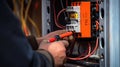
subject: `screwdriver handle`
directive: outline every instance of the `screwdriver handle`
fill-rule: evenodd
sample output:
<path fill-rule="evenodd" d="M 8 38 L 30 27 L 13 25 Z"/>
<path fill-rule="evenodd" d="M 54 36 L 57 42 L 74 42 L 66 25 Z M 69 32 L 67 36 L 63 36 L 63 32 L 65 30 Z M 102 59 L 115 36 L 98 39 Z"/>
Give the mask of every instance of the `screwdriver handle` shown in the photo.
<path fill-rule="evenodd" d="M 57 40 L 61 39 L 65 37 L 71 36 L 73 33 L 74 32 L 67 32 L 59 35 L 57 35 L 54 37 L 49 39 L 48 42 L 53 42 Z"/>

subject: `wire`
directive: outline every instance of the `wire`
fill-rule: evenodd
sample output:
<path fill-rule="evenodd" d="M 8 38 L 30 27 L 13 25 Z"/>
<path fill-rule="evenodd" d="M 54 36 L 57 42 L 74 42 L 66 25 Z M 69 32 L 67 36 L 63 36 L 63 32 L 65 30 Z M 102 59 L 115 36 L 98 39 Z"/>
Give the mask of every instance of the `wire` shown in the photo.
<path fill-rule="evenodd" d="M 74 60 L 82 60 L 89 57 L 94 54 L 98 47 L 98 38 L 97 36 L 96 43 L 95 47 L 92 52 L 91 51 L 91 47 L 89 43 L 89 50 L 88 55 L 85 56 L 81 58 L 80 56 L 76 58 L 67 57 L 69 58 L 67 59 Z"/>
<path fill-rule="evenodd" d="M 40 37 L 40 32 L 38 27 L 29 15 L 28 18 L 28 19 L 30 22 L 34 27 L 36 31 L 38 37 Z"/>
<path fill-rule="evenodd" d="M 26 36 L 30 35 L 30 32 L 25 21 L 24 17 L 23 17 L 24 5 L 24 0 L 21 0 L 21 13 L 20 11 L 22 25 L 23 30 Z"/>
<path fill-rule="evenodd" d="M 56 18 L 55 9 L 54 12 L 54 19 L 56 26 L 63 29 L 64 27 L 64 26 L 58 23 Z"/>
<path fill-rule="evenodd" d="M 13 4 L 13 7 L 14 11 L 13 9 L 14 14 L 18 17 L 19 20 L 20 18 L 20 8 L 19 10 L 20 6 L 18 1 L 20 0 L 16 1 L 17 0 L 12 0 Z"/>
<path fill-rule="evenodd" d="M 96 41 L 96 45 L 94 49 L 91 53 L 90 55 L 94 54 L 95 50 L 96 51 L 98 47 L 98 42 L 99 38 L 97 37 Z"/>
<path fill-rule="evenodd" d="M 27 18 L 31 24 L 32 24 L 36 31 L 37 36 L 39 37 L 40 36 L 40 32 L 39 29 L 35 23 L 32 19 L 32 18 L 29 17 L 31 16 L 28 16 L 29 9 L 31 4 L 32 0 L 28 0 L 28 3 L 26 7 L 26 9 L 25 11 L 24 8 L 24 0 L 19 0 L 15 1 L 17 0 L 12 0 L 14 8 L 14 12 L 16 16 L 17 15 L 21 22 L 22 26 L 22 28 L 26 36 L 30 35 L 30 31 L 27 25 Z M 24 10 L 25 12 L 25 16 L 24 14 Z M 20 7 L 20 12 L 19 10 Z"/>
<path fill-rule="evenodd" d="M 59 18 L 62 12 L 63 12 L 67 9 L 63 9 L 60 11 L 59 12 L 57 15 L 57 20 L 59 20 Z M 66 27 L 64 26 L 63 26 L 64 28 Z"/>
<path fill-rule="evenodd" d="M 29 0 L 28 3 L 28 4 L 25 11 L 25 21 L 27 21 L 28 13 L 31 3 L 32 0 Z"/>
<path fill-rule="evenodd" d="M 54 14 L 54 18 L 55 24 L 57 27 L 62 29 L 66 27 L 64 26 L 57 22 L 59 21 L 56 19 L 56 12 L 54 4 L 55 4 L 55 0 L 54 0 L 53 5 Z"/>
<path fill-rule="evenodd" d="M 63 10 L 64 8 L 63 1 L 61 0 L 60 1 L 62 8 Z M 65 11 L 64 13 L 65 18 L 66 16 Z"/>
<path fill-rule="evenodd" d="M 77 58 L 79 57 L 75 58 L 72 58 L 68 57 L 68 59 L 73 60 L 81 60 L 86 58 L 90 56 L 87 56 L 90 54 L 91 50 L 91 46 L 92 45 L 88 44 L 89 49 L 88 47 L 89 50 L 88 53 L 89 54 L 83 57 Z"/>
<path fill-rule="evenodd" d="M 99 22 L 98 21 L 94 21 L 96 22 L 96 31 L 100 30 L 99 29 Z"/>

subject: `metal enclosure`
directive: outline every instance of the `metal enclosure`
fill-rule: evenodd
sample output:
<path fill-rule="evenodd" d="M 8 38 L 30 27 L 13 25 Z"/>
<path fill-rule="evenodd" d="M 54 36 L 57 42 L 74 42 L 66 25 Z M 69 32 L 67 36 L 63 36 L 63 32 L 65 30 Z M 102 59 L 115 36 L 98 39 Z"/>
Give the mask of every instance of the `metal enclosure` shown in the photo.
<path fill-rule="evenodd" d="M 101 58 L 100 63 L 100 67 L 120 67 L 120 40 L 119 42 L 120 38 L 120 6 L 119 8 L 120 4 L 120 0 L 103 0 L 100 5 L 100 26 L 103 27 L 104 30 L 101 32 L 100 33 L 100 52 Z"/>
<path fill-rule="evenodd" d="M 42 36 L 43 36 L 50 32 L 51 31 L 51 27 L 50 22 L 51 24 L 50 11 L 50 0 L 41 0 L 42 2 L 41 1 L 42 11 L 42 18 L 41 16 L 42 20 Z"/>

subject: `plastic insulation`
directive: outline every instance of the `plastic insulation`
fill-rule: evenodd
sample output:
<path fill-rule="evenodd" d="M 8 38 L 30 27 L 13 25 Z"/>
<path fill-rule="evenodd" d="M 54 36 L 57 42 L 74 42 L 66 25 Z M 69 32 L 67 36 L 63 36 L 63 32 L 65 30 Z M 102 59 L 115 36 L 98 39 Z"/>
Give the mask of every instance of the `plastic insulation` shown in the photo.
<path fill-rule="evenodd" d="M 63 9 L 64 9 L 64 5 L 62 0 L 60 0 L 60 1 L 62 8 Z M 64 17 L 66 17 L 65 11 L 64 13 Z"/>
<path fill-rule="evenodd" d="M 57 21 L 55 12 L 55 8 L 54 10 L 54 17 L 55 25 L 60 28 L 64 28 L 64 26 L 60 25 Z"/>
<path fill-rule="evenodd" d="M 98 21 L 94 21 L 96 22 L 96 31 L 100 30 L 99 29 L 99 22 Z"/>
<path fill-rule="evenodd" d="M 25 11 L 25 21 L 27 21 L 28 13 L 32 0 L 29 0 L 28 3 L 28 4 Z"/>
<path fill-rule="evenodd" d="M 70 58 L 72 57 L 67 57 L 68 59 L 73 60 L 82 60 L 89 57 L 93 54 L 94 54 L 98 47 L 98 40 L 99 38 L 97 36 L 96 43 L 95 47 L 92 52 L 91 51 L 91 46 L 89 46 L 89 50 L 88 55 L 85 56 L 81 58 L 82 57 Z M 91 53 L 89 53 L 90 51 Z"/>
<path fill-rule="evenodd" d="M 36 31 L 38 37 L 40 37 L 40 32 L 38 27 L 31 17 L 29 16 L 28 15 L 28 19 L 30 22 L 34 27 Z"/>
<path fill-rule="evenodd" d="M 98 47 L 98 42 L 99 38 L 97 37 L 96 41 L 96 45 L 94 49 L 91 53 L 90 55 L 94 54 L 95 50 L 96 51 Z"/>
<path fill-rule="evenodd" d="M 53 4 L 54 16 L 54 20 L 55 24 L 57 27 L 62 29 L 66 27 L 64 26 L 57 22 L 59 21 L 56 19 L 56 13 L 54 3 L 55 5 L 55 0 L 54 0 Z"/>
<path fill-rule="evenodd" d="M 65 37 L 71 36 L 73 33 L 74 32 L 67 32 L 65 33 L 64 33 L 58 36 L 61 38 L 61 39 Z M 55 38 L 51 38 L 47 41 L 49 42 L 53 42 L 57 40 L 57 38 L 53 37 Z"/>
<path fill-rule="evenodd" d="M 92 45 L 88 44 L 88 48 L 89 46 L 88 50 L 88 54 L 86 56 L 82 57 L 72 58 L 68 57 L 68 59 L 73 60 L 82 60 L 89 57 L 88 55 L 90 54 L 91 50 L 91 46 Z"/>
<path fill-rule="evenodd" d="M 25 21 L 24 17 L 23 17 L 24 5 L 24 0 L 21 0 L 21 10 L 20 14 L 21 16 L 22 28 L 26 36 L 30 35 L 30 32 Z"/>
<path fill-rule="evenodd" d="M 57 20 L 59 20 L 59 18 L 62 12 L 66 11 L 66 9 L 63 9 L 60 11 L 59 12 L 57 15 Z M 63 27 L 65 27 L 64 25 Z"/>

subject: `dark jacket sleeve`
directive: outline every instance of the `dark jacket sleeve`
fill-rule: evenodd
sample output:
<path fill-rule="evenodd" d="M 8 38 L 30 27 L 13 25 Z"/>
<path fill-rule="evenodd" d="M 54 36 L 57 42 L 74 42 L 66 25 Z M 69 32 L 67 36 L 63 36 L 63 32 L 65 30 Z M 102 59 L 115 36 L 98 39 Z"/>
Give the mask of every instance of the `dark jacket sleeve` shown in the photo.
<path fill-rule="evenodd" d="M 49 57 L 50 57 L 48 53 L 49 52 L 43 51 L 44 52 L 39 52 L 33 51 L 31 47 L 23 33 L 21 29 L 20 23 L 19 21 L 14 15 L 6 3 L 6 1 L 4 0 L 0 0 L 0 67 L 53 67 L 53 62 L 51 62 L 51 60 L 47 57 L 47 53 Z"/>

